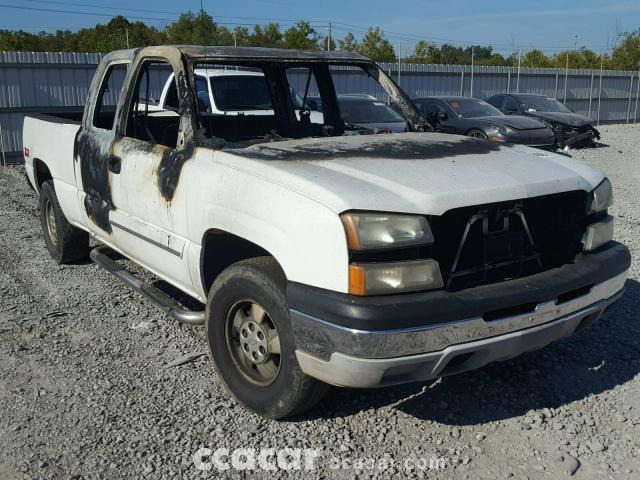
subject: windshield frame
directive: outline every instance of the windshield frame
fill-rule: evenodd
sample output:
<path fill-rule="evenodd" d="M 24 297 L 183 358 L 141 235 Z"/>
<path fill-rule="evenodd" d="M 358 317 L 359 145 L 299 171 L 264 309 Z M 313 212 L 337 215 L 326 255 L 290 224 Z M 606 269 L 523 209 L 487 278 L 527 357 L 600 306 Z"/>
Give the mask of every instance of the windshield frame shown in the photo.
<path fill-rule="evenodd" d="M 235 55 L 222 58 L 215 56 L 189 56 L 185 57 L 189 79 L 189 84 L 195 95 L 195 71 L 209 68 L 232 67 L 246 68 L 263 72 L 267 81 L 273 104 L 272 114 L 276 117 L 276 125 L 263 136 L 254 136 L 245 140 L 228 140 L 227 136 L 215 137 L 211 121 L 214 115 L 201 112 L 194 104 L 193 111 L 193 120 L 198 144 L 210 148 L 240 148 L 255 143 L 326 136 L 340 136 L 354 129 L 339 118 L 338 99 L 330 76 L 329 67 L 334 65 L 357 67 L 378 82 L 391 101 L 398 105 L 408 127 L 408 131 L 434 131 L 433 127 L 419 112 L 406 93 L 399 88 L 391 78 L 374 63 L 368 60 L 320 59 L 293 59 L 244 57 Z M 306 67 L 313 70 L 322 96 L 326 97 L 324 117 L 324 124 L 311 123 L 311 125 L 301 125 L 299 113 L 294 108 L 285 72 L 288 68 Z M 218 110 L 217 101 L 211 84 L 211 93 L 214 104 L 214 110 Z M 225 113 L 220 108 L 219 115 Z M 252 114 L 247 109 L 247 115 Z"/>

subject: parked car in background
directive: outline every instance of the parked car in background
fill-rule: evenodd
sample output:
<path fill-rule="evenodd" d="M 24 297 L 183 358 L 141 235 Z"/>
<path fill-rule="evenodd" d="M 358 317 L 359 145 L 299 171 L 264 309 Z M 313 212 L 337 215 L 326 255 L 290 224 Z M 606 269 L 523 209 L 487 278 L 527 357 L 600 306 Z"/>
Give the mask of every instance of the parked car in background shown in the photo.
<path fill-rule="evenodd" d="M 600 139 L 600 133 L 593 126 L 593 121 L 587 117 L 574 112 L 557 99 L 537 94 L 503 94 L 493 96 L 488 99 L 489 103 L 506 114 L 513 115 L 524 115 L 537 118 L 547 123 L 555 132 L 564 145 L 568 147 L 582 147 L 595 145 L 595 140 Z"/>
<path fill-rule="evenodd" d="M 454 96 L 415 98 L 414 102 L 423 115 L 433 124 L 437 124 L 441 132 L 463 135 L 503 143 L 514 143 L 552 150 L 557 149 L 556 136 L 552 129 L 540 121 L 529 117 L 506 115 L 483 100 L 468 97 Z"/>
<path fill-rule="evenodd" d="M 218 68 L 197 69 L 194 73 L 198 108 L 201 112 L 214 115 L 274 115 L 270 91 L 263 73 L 259 71 L 247 69 L 243 70 Z M 172 74 L 166 82 L 157 105 L 149 105 L 148 110 L 160 112 L 154 115 L 178 114 L 178 99 L 176 85 Z M 289 89 L 298 120 L 303 102 L 298 93 L 290 85 Z M 321 113 L 310 111 L 310 123 L 322 124 L 324 120 Z"/>
<path fill-rule="evenodd" d="M 389 130 L 392 132 L 399 133 L 407 131 L 407 123 L 402 114 L 384 102 L 371 95 L 360 95 L 356 94 L 350 95 L 337 95 L 341 117 L 343 121 L 349 124 L 375 130 Z M 309 101 L 311 108 L 318 111 L 322 111 L 322 104 L 319 97 L 310 97 Z"/>

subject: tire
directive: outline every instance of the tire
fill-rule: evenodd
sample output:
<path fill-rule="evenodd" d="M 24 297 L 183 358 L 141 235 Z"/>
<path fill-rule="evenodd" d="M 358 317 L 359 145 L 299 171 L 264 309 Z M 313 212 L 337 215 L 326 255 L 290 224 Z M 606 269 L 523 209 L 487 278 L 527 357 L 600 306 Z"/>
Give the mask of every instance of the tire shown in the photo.
<path fill-rule="evenodd" d="M 487 134 L 483 131 L 479 129 L 470 129 L 466 134 L 467 136 L 483 140 L 488 140 L 488 138 Z"/>
<path fill-rule="evenodd" d="M 295 355 L 295 346 L 285 294 L 286 279 L 279 265 L 270 257 L 258 257 L 234 263 L 220 274 L 210 289 L 206 307 L 206 333 L 211 358 L 216 370 L 231 394 L 244 406 L 266 418 L 279 419 L 299 414 L 315 405 L 329 389 L 328 385 L 304 374 L 300 368 Z"/>
<path fill-rule="evenodd" d="M 59 264 L 71 263 L 87 259 L 89 254 L 89 238 L 88 233 L 71 225 L 65 217 L 60 207 L 54 188 L 52 179 L 43 183 L 40 189 L 39 206 L 40 218 L 45 241 L 50 256 Z"/>

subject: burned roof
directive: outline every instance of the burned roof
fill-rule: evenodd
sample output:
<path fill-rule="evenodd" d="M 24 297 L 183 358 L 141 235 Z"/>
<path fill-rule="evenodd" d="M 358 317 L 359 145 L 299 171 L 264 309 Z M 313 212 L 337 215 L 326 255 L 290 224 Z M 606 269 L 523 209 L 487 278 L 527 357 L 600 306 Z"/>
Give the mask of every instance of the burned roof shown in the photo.
<path fill-rule="evenodd" d="M 178 45 L 157 46 L 113 52 L 122 55 L 128 53 L 132 55 L 136 52 L 151 49 L 157 52 L 163 49 L 178 51 L 184 56 L 194 60 L 200 60 L 205 58 L 215 60 L 233 59 L 262 60 L 307 61 L 350 62 L 372 62 L 369 58 L 355 52 L 312 50 L 297 50 L 273 48 L 253 47 L 215 46 Z"/>

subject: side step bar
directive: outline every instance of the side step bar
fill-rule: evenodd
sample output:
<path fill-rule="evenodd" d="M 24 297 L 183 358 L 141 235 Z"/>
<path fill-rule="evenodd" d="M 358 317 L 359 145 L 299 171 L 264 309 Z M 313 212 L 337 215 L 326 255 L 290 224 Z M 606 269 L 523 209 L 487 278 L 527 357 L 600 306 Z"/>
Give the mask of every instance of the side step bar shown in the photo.
<path fill-rule="evenodd" d="M 124 269 L 119 263 L 108 256 L 114 251 L 105 245 L 101 245 L 92 249 L 90 253 L 91 260 L 106 270 L 132 289 L 141 294 L 180 323 L 191 325 L 204 325 L 205 321 L 205 313 L 200 311 L 192 311 L 183 308 L 173 299 L 157 288 L 149 284 L 144 283 L 132 274 Z"/>

